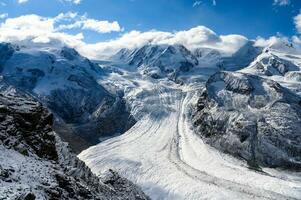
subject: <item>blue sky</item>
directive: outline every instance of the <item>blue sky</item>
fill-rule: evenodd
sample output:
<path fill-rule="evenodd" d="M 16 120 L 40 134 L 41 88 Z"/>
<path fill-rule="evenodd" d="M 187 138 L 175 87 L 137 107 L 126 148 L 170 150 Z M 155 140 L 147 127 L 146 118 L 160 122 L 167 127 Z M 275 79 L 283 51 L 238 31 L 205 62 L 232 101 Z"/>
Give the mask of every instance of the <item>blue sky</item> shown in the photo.
<path fill-rule="evenodd" d="M 76 34 L 74 33 L 83 32 L 85 36 L 85 41 L 91 43 L 111 39 L 131 30 L 148 31 L 152 29 L 173 32 L 173 31 L 186 30 L 199 25 L 203 25 L 213 30 L 218 34 L 240 34 L 252 39 L 261 36 L 266 38 L 275 35 L 279 33 L 286 36 L 291 36 L 297 34 L 293 19 L 294 16 L 298 15 L 301 4 L 301 0 L 279 0 L 275 4 L 274 0 L 216 0 L 215 3 L 211 0 L 193 1 L 195 0 L 82 0 L 78 5 L 67 0 L 29 0 L 23 3 L 18 3 L 18 0 L 0 0 L 0 14 L 7 13 L 9 18 L 15 17 L 28 14 L 34 14 L 46 17 L 52 17 L 56 16 L 60 13 L 65 13 L 70 11 L 77 12 L 80 16 L 85 14 L 90 18 L 100 20 L 117 21 L 122 29 L 122 31 L 113 31 L 109 33 L 100 33 L 89 29 L 85 30 L 70 29 L 65 32 Z M 6 20 L 3 17 L 2 21 Z"/>

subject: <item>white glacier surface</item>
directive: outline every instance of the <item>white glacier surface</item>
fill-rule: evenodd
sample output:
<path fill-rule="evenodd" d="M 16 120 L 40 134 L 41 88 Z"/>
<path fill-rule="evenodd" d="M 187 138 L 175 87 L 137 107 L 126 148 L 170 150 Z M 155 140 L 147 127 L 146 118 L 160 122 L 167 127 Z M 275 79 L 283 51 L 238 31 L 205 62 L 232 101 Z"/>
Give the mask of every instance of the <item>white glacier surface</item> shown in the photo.
<path fill-rule="evenodd" d="M 101 177 L 108 168 L 118 171 L 121 175 L 138 184 L 148 196 L 154 199 L 268 199 L 301 199 L 301 174 L 273 169 L 264 168 L 262 173 L 249 169 L 247 163 L 222 153 L 204 143 L 201 138 L 194 133 L 189 119 L 192 105 L 196 102 L 197 89 L 204 86 L 199 83 L 191 83 L 187 85 L 180 86 L 164 79 L 158 80 L 151 79 L 132 72 L 124 72 L 123 76 L 114 72 L 102 82 L 107 85 L 115 85 L 125 91 L 125 98 L 130 104 L 134 116 L 138 121 L 132 128 L 122 135 L 105 141 L 82 152 L 79 156 L 91 169 L 94 173 Z"/>

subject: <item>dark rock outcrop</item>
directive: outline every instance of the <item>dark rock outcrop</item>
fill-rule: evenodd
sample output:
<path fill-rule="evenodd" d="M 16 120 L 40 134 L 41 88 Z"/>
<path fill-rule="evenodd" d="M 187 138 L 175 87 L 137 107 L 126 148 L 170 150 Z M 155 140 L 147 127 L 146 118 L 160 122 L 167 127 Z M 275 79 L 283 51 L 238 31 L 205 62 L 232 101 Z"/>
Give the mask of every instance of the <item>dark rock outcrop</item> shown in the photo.
<path fill-rule="evenodd" d="M 35 154 L 42 158 L 57 160 L 58 157 L 55 146 L 55 136 L 53 133 L 51 128 L 53 119 L 53 115 L 46 110 L 39 102 L 33 100 L 29 95 L 21 93 L 21 92 L 9 85 L 3 82 L 0 86 L 0 126 L 0 140 L 2 144 L 8 148 L 12 148 L 21 153 L 27 155 Z"/>

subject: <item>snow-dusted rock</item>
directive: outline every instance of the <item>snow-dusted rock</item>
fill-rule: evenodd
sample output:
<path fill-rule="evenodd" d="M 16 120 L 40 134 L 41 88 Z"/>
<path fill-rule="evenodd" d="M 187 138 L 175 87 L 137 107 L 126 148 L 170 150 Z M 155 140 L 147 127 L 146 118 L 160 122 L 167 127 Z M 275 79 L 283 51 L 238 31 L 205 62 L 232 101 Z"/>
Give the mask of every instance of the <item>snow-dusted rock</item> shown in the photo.
<path fill-rule="evenodd" d="M 289 72 L 300 71 L 300 67 L 288 60 L 283 59 L 275 55 L 271 52 L 267 50 L 265 51 L 267 52 L 262 53 L 255 61 L 251 63 L 249 67 L 241 70 L 244 72 L 264 76 L 285 76 L 287 72 Z"/>
<path fill-rule="evenodd" d="M 277 82 L 254 75 L 230 72 L 219 72 L 209 78 L 206 84 L 206 88 L 202 93 L 199 99 L 197 110 L 194 117 L 194 123 L 197 131 L 207 143 L 223 151 L 246 160 L 253 166 L 262 165 L 260 166 L 291 168 L 301 169 L 301 98 L 286 88 L 282 87 Z"/>
<path fill-rule="evenodd" d="M 31 96 L 9 85 L 1 79 L 0 84 L 0 152 L 0 199 L 18 199 L 22 200 L 35 199 L 44 200 L 51 199 L 55 200 L 70 199 L 104 199 L 120 199 L 139 200 L 148 199 L 139 188 L 129 181 L 121 177 L 113 171 L 109 171 L 110 176 L 104 181 L 99 180 L 82 161 L 69 151 L 67 144 L 62 142 L 56 134 L 51 128 L 53 120 L 52 114 L 35 99 Z"/>

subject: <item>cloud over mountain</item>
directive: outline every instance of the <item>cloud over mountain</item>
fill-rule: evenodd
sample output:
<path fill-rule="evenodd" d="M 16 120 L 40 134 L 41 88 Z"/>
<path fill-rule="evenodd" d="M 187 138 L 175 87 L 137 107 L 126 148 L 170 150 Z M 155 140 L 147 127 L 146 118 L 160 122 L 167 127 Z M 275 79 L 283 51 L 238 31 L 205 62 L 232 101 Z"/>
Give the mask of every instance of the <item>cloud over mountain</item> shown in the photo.
<path fill-rule="evenodd" d="M 229 55 L 233 53 L 247 42 L 249 39 L 241 35 L 230 34 L 228 35 L 219 35 L 212 30 L 204 26 L 199 26 L 186 30 L 172 32 L 168 32 L 153 30 L 143 32 L 134 30 L 125 33 L 114 39 L 102 42 L 90 43 L 85 43 L 83 30 L 92 30 L 100 33 L 119 32 L 123 30 L 117 21 L 110 22 L 106 20 L 100 20 L 89 18 L 86 14 L 80 15 L 74 12 L 68 12 L 62 13 L 54 17 L 45 17 L 37 15 L 25 15 L 13 18 L 7 18 L 0 26 L 0 41 L 17 43 L 21 44 L 42 45 L 48 44 L 62 46 L 67 45 L 76 48 L 82 54 L 90 58 L 99 59 L 111 56 L 122 48 L 127 48 L 129 49 L 138 48 L 146 44 L 183 44 L 187 49 L 193 50 L 200 47 L 211 48 L 218 50 L 225 55 Z M 256 44 L 260 46 L 266 46 L 276 40 L 281 39 L 278 37 L 272 37 L 268 39 L 258 38 Z M 298 15 L 294 20 L 298 29 L 300 19 Z M 78 34 L 72 34 L 67 30 L 72 29 L 77 30 Z M 294 41 L 297 41 L 295 37 Z"/>

